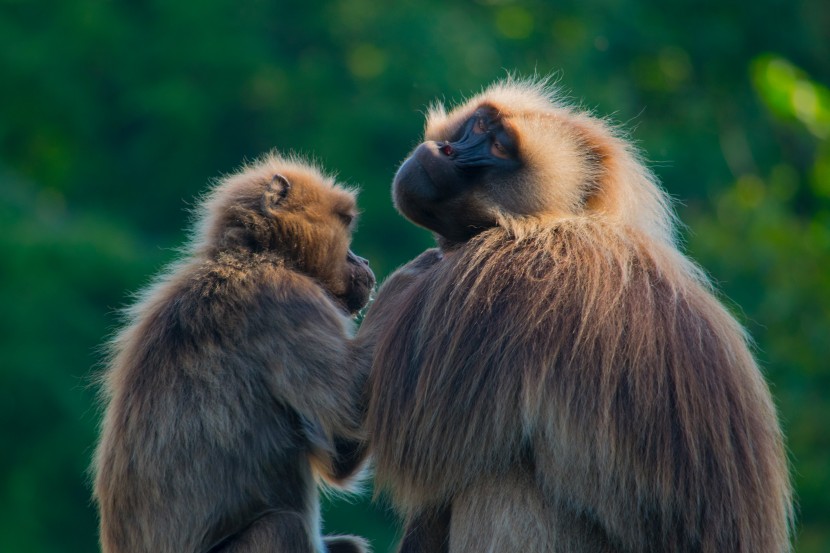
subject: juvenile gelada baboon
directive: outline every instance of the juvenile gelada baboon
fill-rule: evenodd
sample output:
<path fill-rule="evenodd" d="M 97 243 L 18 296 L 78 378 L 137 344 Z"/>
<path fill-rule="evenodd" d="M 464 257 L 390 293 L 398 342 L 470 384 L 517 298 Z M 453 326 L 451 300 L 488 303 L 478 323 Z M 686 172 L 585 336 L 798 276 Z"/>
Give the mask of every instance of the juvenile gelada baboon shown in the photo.
<path fill-rule="evenodd" d="M 375 279 L 366 262 L 349 251 L 356 196 L 301 160 L 270 155 L 218 183 L 202 202 L 195 237 L 185 257 L 160 277 L 128 312 L 128 323 L 113 341 L 111 359 L 103 379 L 106 410 L 94 466 L 94 493 L 99 507 L 102 551 L 109 553 L 356 552 L 366 549 L 363 540 L 347 536 L 321 537 L 316 479 L 344 486 L 363 463 L 359 400 L 367 372 L 356 363 L 351 316 L 367 303 Z"/>
<path fill-rule="evenodd" d="M 405 217 L 437 234 L 440 249 L 430 250 L 391 276 L 381 289 L 357 336 L 378 340 L 372 367 L 367 425 L 372 437 L 378 483 L 387 488 L 408 522 L 400 551 L 608 553 L 625 552 L 777 553 L 789 550 L 791 494 L 782 438 L 770 394 L 747 346 L 745 332 L 718 301 L 701 270 L 678 251 L 668 199 L 628 142 L 607 123 L 560 102 L 544 82 L 500 82 L 448 113 L 440 105 L 428 111 L 424 141 L 401 166 L 392 185 L 396 206 Z"/>

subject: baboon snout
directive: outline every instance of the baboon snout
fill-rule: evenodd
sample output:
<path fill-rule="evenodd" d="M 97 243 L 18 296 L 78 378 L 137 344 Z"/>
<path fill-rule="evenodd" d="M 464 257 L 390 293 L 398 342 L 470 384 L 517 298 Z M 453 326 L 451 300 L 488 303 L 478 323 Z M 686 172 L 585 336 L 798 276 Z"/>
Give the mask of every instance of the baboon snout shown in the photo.
<path fill-rule="evenodd" d="M 368 259 L 358 256 L 349 249 L 347 256 L 347 261 L 351 263 L 362 265 L 368 267 L 370 264 Z"/>

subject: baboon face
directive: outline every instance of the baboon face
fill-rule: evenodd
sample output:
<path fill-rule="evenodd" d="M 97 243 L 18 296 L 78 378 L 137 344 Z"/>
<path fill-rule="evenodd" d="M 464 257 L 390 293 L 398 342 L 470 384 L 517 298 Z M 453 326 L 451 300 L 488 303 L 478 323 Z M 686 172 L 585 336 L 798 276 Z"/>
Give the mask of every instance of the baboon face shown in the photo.
<path fill-rule="evenodd" d="M 275 241 L 300 270 L 320 280 L 328 290 L 349 313 L 354 314 L 367 304 L 375 281 L 367 260 L 354 254 L 349 248 L 353 229 L 357 218 L 354 194 L 336 185 L 326 187 L 324 182 L 311 180 L 305 175 L 286 171 L 286 174 L 276 173 L 267 184 L 263 210 L 272 217 Z"/>
<path fill-rule="evenodd" d="M 261 164 L 255 174 L 245 173 L 246 180 L 233 181 L 221 197 L 216 197 L 210 210 L 215 211 L 219 248 L 244 248 L 255 251 L 267 251 L 277 253 L 293 268 L 319 281 L 322 285 L 348 313 L 354 314 L 368 303 L 375 279 L 367 260 L 355 255 L 349 248 L 357 215 L 354 192 L 338 185 L 313 167 L 278 158 L 271 158 L 269 163 Z"/>
<path fill-rule="evenodd" d="M 451 241 L 462 242 L 510 217 L 542 217 L 576 213 L 587 207 L 589 197 L 596 189 L 602 173 L 601 156 L 589 126 L 533 89 L 504 84 L 494 86 L 447 114 L 440 105 L 429 110 L 426 126 L 425 140 L 400 167 L 393 184 L 393 195 L 396 206 L 405 217 Z"/>
<path fill-rule="evenodd" d="M 487 184 L 508 181 L 517 174 L 522 166 L 516 137 L 496 108 L 489 105 L 478 106 L 457 128 L 450 129 L 445 139 L 424 141 L 400 167 L 393 184 L 393 195 L 397 207 L 409 219 L 451 240 L 463 241 L 496 224 L 496 214 L 492 207 Z"/>

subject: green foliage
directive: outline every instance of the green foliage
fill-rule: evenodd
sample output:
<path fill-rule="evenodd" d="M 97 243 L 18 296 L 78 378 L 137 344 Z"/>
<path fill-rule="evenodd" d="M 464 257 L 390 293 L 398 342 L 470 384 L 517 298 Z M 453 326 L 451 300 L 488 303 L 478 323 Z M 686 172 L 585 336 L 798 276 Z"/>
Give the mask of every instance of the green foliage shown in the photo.
<path fill-rule="evenodd" d="M 689 252 L 707 268 L 757 342 L 757 354 L 774 390 L 791 450 L 799 504 L 797 551 L 811 553 L 830 549 L 830 440 L 822 425 L 830 418 L 830 320 L 830 41 L 830 4 L 816 0 L 739 2 L 582 1 L 492 0 L 456 4 L 432 0 L 386 4 L 366 0 L 134 2 L 0 0 L 0 299 L 5 310 L 0 322 L 0 551 L 90 551 L 96 548 L 96 521 L 86 473 L 100 415 L 90 383 L 102 357 L 101 348 L 117 324 L 119 308 L 168 261 L 184 238 L 188 208 L 211 179 L 272 148 L 311 154 L 347 182 L 360 185 L 363 215 L 354 246 L 382 277 L 432 243 L 429 235 L 398 217 L 391 205 L 388 187 L 397 164 L 420 137 L 423 109 L 436 98 L 451 103 L 510 71 L 558 75 L 564 93 L 627 124 L 673 196 L 680 199 Z M 368 535 L 381 553 L 393 543 L 397 524 L 386 506 L 371 504 L 368 495 L 352 504 L 336 498 L 325 502 L 326 529 Z"/>
<path fill-rule="evenodd" d="M 753 82 L 766 106 L 776 115 L 785 120 L 801 122 L 814 136 L 823 139 L 830 137 L 830 90 L 823 86 L 810 80 L 806 74 L 788 61 L 778 56 L 764 55 L 755 60 L 752 65 Z"/>

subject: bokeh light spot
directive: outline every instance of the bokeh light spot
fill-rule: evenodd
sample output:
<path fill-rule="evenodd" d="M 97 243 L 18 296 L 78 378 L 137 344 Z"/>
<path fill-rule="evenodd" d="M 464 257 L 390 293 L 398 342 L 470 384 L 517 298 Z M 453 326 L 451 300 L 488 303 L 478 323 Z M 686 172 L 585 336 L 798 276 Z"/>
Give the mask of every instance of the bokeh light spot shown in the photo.
<path fill-rule="evenodd" d="M 499 33 L 508 38 L 517 40 L 524 39 L 530 36 L 534 26 L 533 18 L 531 14 L 527 9 L 517 6 L 509 6 L 499 9 L 496 15 L 496 27 Z"/>
<path fill-rule="evenodd" d="M 347 58 L 347 62 L 349 69 L 354 76 L 361 78 L 371 78 L 376 77 L 384 71 L 387 65 L 388 57 L 386 53 L 374 45 L 370 44 L 360 44 L 351 49 Z"/>

